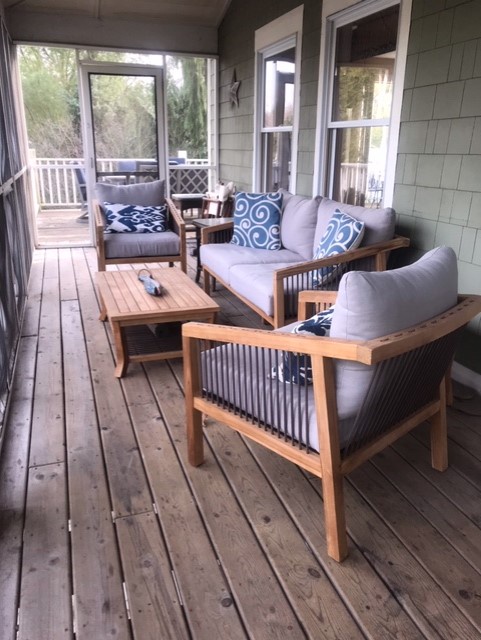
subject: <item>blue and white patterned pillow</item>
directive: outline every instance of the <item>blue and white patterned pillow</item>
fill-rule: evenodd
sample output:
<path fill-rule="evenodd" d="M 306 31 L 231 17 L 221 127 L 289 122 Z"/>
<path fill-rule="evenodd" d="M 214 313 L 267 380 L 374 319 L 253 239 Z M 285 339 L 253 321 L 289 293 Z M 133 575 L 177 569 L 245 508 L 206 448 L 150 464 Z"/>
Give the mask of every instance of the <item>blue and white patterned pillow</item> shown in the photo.
<path fill-rule="evenodd" d="M 286 352 L 280 365 L 272 369 L 271 376 L 278 379 L 282 382 L 292 383 L 304 386 L 312 384 L 312 369 L 310 356 L 291 352 Z M 334 309 L 334 305 L 332 307 L 315 315 L 310 318 L 295 325 L 292 332 L 297 334 L 321 336 L 329 336 Z"/>
<path fill-rule="evenodd" d="M 238 192 L 235 197 L 234 222 L 234 230 L 231 243 L 240 246 L 263 249 L 276 250 L 281 250 L 280 227 L 282 204 L 282 193 L 254 193 Z"/>
<path fill-rule="evenodd" d="M 105 214 L 106 222 L 105 233 L 148 233 L 163 232 L 167 230 L 167 206 L 146 206 L 117 204 L 105 202 L 103 207 Z"/>
<path fill-rule="evenodd" d="M 343 253 L 351 249 L 357 248 L 361 243 L 363 238 L 365 227 L 364 223 L 341 211 L 336 209 L 330 220 L 317 248 L 312 259 L 319 259 Z M 314 286 L 319 286 L 328 281 L 336 274 L 338 267 L 334 266 L 320 268 L 314 276 L 313 281 Z"/>

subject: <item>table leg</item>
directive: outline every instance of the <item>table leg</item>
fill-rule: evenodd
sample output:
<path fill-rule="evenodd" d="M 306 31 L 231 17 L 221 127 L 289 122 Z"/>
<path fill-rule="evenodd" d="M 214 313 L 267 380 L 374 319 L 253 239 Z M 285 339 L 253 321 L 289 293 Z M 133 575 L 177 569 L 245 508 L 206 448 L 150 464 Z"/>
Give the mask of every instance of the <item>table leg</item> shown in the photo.
<path fill-rule="evenodd" d="M 196 227 L 196 236 L 197 266 L 196 272 L 195 281 L 198 285 L 200 279 L 201 271 L 200 251 L 201 237 L 201 232 L 200 228 Z"/>
<path fill-rule="evenodd" d="M 100 319 L 103 323 L 107 318 L 107 313 L 105 305 L 102 298 L 100 298 L 100 310 L 99 321 Z"/>
<path fill-rule="evenodd" d="M 111 325 L 115 348 L 116 364 L 114 375 L 118 378 L 120 378 L 124 376 L 127 370 L 128 364 L 128 358 L 126 340 L 124 332 L 118 322 L 111 322 Z"/>

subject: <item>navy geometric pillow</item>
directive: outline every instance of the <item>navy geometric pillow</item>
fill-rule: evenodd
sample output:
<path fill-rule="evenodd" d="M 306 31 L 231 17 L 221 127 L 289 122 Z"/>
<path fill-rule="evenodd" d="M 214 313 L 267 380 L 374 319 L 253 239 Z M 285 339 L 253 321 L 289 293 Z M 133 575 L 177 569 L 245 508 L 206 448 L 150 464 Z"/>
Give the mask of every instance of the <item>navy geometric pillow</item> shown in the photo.
<path fill-rule="evenodd" d="M 234 230 L 231 243 L 236 245 L 262 249 L 281 250 L 280 226 L 282 203 L 282 193 L 254 193 L 238 192 L 235 197 L 235 206 L 233 218 Z"/>
<path fill-rule="evenodd" d="M 361 244 L 364 233 L 365 227 L 364 223 L 337 209 L 332 216 L 314 254 L 313 259 L 320 259 L 326 257 L 343 253 L 350 249 L 355 249 Z M 334 266 L 320 268 L 314 276 L 313 286 L 318 286 L 329 281 L 335 274 L 338 267 Z"/>
<path fill-rule="evenodd" d="M 312 372 L 311 358 L 307 355 L 290 352 L 285 352 L 281 365 L 273 368 L 271 374 L 273 378 L 277 378 L 282 382 L 292 383 L 304 386 L 312 384 L 313 379 Z M 294 328 L 292 332 L 297 334 L 321 336 L 329 336 L 334 306 L 315 315 L 308 319 L 297 324 Z"/>
<path fill-rule="evenodd" d="M 104 207 L 106 222 L 105 233 L 148 233 L 163 232 L 167 230 L 167 206 L 146 206 L 118 204 L 104 202 Z"/>

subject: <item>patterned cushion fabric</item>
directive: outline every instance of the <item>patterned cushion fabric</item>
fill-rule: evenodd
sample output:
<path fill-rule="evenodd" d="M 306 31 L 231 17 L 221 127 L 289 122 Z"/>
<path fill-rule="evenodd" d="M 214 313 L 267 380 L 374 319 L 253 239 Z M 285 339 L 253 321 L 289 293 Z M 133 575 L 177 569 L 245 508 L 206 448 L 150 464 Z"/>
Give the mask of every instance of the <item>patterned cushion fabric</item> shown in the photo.
<path fill-rule="evenodd" d="M 105 233 L 152 233 L 165 232 L 167 229 L 167 209 L 166 205 L 144 207 L 136 205 L 112 204 L 114 203 L 104 202 L 104 210 L 106 218 L 106 222 Z"/>
<path fill-rule="evenodd" d="M 312 369 L 310 356 L 291 352 L 286 352 L 280 365 L 272 369 L 271 374 L 273 378 L 277 378 L 282 382 L 304 385 L 312 384 Z M 334 306 L 315 315 L 307 320 L 296 323 L 292 329 L 292 333 L 307 335 L 324 336 L 329 336 L 334 307 Z"/>
<path fill-rule="evenodd" d="M 234 221 L 234 231 L 231 243 L 236 245 L 262 249 L 281 250 L 280 228 L 282 197 L 282 193 L 254 193 L 238 192 L 235 198 Z"/>
<path fill-rule="evenodd" d="M 313 257 L 315 259 L 319 259 L 343 253 L 351 249 L 357 248 L 360 244 L 362 240 L 365 226 L 364 222 L 359 221 L 349 215 L 338 210 L 336 210 L 332 216 L 316 250 Z M 330 266 L 319 269 L 313 280 L 315 286 L 325 283 L 331 279 L 335 274 L 337 270 L 337 266 Z"/>

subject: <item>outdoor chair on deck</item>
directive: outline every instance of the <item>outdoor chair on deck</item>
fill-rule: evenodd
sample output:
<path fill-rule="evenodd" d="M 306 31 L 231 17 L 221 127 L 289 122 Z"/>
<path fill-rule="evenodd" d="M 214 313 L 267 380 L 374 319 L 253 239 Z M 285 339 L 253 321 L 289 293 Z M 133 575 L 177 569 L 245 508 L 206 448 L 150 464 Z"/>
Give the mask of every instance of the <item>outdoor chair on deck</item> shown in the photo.
<path fill-rule="evenodd" d="M 181 269 L 186 272 L 186 247 L 185 224 L 178 210 L 170 199 L 164 198 L 164 181 L 157 180 L 148 183 L 125 185 L 113 185 L 105 183 L 98 183 L 95 188 L 97 198 L 94 202 L 96 233 L 96 246 L 99 271 L 104 271 L 108 264 L 169 262 L 170 266 L 179 261 Z"/>
<path fill-rule="evenodd" d="M 381 272 L 349 272 L 342 277 L 338 292 L 306 291 L 300 294 L 299 317 L 305 321 L 308 309 L 327 310 L 333 303 L 335 308 L 304 322 L 270 332 L 266 331 L 188 323 L 183 328 L 186 403 L 189 461 L 196 466 L 203 462 L 202 414 L 208 416 L 236 430 L 322 479 L 322 485 L 328 554 L 339 562 L 347 556 L 347 541 L 343 495 L 343 477 L 416 426 L 427 420 L 431 422 L 431 460 L 434 468 L 442 472 L 447 466 L 446 379 L 455 352 L 456 340 L 463 326 L 481 311 L 481 296 L 457 296 L 457 261 L 453 249 L 440 247 L 428 253 L 415 263 L 399 269 Z M 330 333 L 326 327 L 327 315 L 331 316 Z"/>

